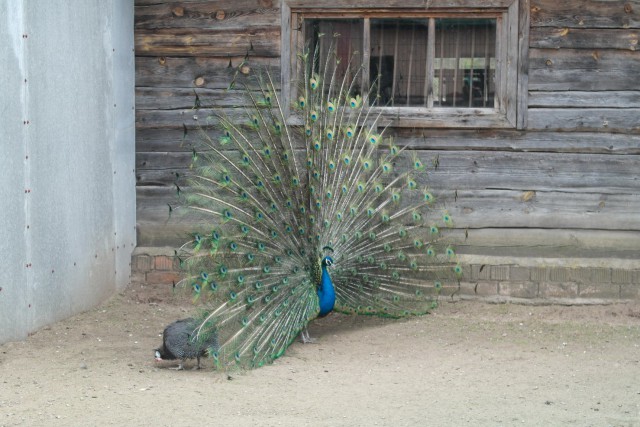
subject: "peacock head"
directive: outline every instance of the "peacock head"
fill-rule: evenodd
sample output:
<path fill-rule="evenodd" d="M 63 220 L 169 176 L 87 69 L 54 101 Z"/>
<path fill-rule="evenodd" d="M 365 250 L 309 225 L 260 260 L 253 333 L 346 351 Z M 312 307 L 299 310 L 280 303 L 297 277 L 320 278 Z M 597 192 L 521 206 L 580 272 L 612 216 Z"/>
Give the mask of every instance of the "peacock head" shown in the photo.
<path fill-rule="evenodd" d="M 325 267 L 329 267 L 333 265 L 334 261 L 330 256 L 325 256 L 322 260 L 322 266 Z"/>

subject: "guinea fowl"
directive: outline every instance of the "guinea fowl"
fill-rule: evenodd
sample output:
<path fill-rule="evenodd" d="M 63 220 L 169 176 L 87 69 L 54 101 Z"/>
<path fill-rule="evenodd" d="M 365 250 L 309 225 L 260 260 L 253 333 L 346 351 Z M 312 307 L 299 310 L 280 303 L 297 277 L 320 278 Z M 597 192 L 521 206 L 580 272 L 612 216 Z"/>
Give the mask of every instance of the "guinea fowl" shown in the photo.
<path fill-rule="evenodd" d="M 163 333 L 163 345 L 159 348 L 155 349 L 155 361 L 180 359 L 180 362 L 176 370 L 182 370 L 186 359 L 197 358 L 197 369 L 200 369 L 200 357 L 205 356 L 209 348 L 217 349 L 217 338 L 215 334 L 209 336 L 209 339 L 205 341 L 199 341 L 193 333 L 199 324 L 192 318 L 188 318 L 179 320 L 167 326 Z"/>

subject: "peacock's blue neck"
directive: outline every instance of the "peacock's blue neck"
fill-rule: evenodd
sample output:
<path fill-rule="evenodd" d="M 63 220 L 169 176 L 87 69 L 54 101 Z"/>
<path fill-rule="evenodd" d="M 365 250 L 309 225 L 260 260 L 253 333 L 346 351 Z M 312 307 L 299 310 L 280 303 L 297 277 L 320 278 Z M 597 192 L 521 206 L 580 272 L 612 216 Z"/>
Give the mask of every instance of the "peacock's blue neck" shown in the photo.
<path fill-rule="evenodd" d="M 333 310 L 335 303 L 335 292 L 333 284 L 326 266 L 323 262 L 322 269 L 322 273 L 321 278 L 320 285 L 317 292 L 319 299 L 319 303 L 320 311 L 319 316 L 321 317 L 326 315 Z"/>

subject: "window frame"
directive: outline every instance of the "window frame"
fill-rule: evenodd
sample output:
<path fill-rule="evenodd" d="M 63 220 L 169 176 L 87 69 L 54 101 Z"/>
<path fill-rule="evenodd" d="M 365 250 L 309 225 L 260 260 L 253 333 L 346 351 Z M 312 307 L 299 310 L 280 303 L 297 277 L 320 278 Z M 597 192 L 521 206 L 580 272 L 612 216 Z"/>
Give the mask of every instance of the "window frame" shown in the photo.
<path fill-rule="evenodd" d="M 366 20 L 381 17 L 397 18 L 484 17 L 496 18 L 496 82 L 495 106 L 491 108 L 421 107 L 373 107 L 381 111 L 381 124 L 396 127 L 431 128 L 526 128 L 526 122 L 528 74 L 527 70 L 529 13 L 526 0 L 407 0 L 403 1 L 373 0 L 342 1 L 330 0 L 282 0 L 281 71 L 283 105 L 291 105 L 292 94 L 296 63 L 294 54 L 303 42 L 302 18 L 361 18 Z M 289 122 L 294 124 L 298 121 L 291 108 L 286 108 L 285 113 Z M 368 22 L 363 29 L 363 44 L 368 45 L 370 37 Z M 363 59 L 368 62 L 370 53 L 363 49 Z M 430 38 L 435 31 L 430 24 L 429 32 Z"/>

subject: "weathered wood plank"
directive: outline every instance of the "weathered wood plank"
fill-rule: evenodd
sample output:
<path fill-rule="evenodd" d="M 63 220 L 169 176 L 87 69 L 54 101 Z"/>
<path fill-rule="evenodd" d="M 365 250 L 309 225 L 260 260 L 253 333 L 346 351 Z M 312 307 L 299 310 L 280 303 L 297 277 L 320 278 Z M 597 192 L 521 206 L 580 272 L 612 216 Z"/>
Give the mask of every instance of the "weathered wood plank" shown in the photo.
<path fill-rule="evenodd" d="M 138 221 L 136 224 L 137 247 L 169 247 L 178 248 L 190 240 L 189 236 L 192 236 L 193 232 L 197 229 L 193 224 L 181 222 L 173 224 L 169 223 L 165 224 L 154 222 Z"/>
<path fill-rule="evenodd" d="M 151 128 L 164 128 L 183 129 L 184 125 L 190 128 L 196 128 L 201 125 L 213 124 L 217 123 L 216 118 L 216 111 L 211 109 L 202 109 L 196 110 L 192 108 L 187 109 L 165 110 L 144 110 L 136 111 L 136 129 Z M 241 123 L 247 120 L 246 110 L 239 108 L 227 108 L 222 111 L 236 123 Z"/>
<path fill-rule="evenodd" d="M 640 233 L 627 231 L 595 230 L 540 229 L 534 228 L 517 228 L 513 229 L 505 228 L 489 228 L 485 229 L 469 230 L 467 239 L 456 245 L 456 251 L 461 254 L 475 254 L 487 256 L 517 256 L 543 258 L 575 258 L 579 257 L 600 258 L 638 259 L 640 255 Z"/>
<path fill-rule="evenodd" d="M 613 109 L 609 108 L 596 108 L 578 109 L 556 108 L 542 109 L 544 108 L 530 108 L 528 113 L 529 129 L 536 130 L 592 131 L 615 132 L 625 132 L 640 133 L 640 108 Z"/>
<path fill-rule="evenodd" d="M 635 52 L 619 50 L 548 49 L 530 49 L 529 90 L 533 91 L 574 90 L 582 91 L 623 90 L 640 90 L 640 81 L 637 77 L 637 70 L 640 70 L 640 55 Z"/>
<path fill-rule="evenodd" d="M 640 233 L 635 232 L 604 230 L 554 230 L 530 228 L 519 228 L 513 229 L 502 228 L 498 229 L 474 229 L 467 232 L 468 239 L 464 240 L 464 231 L 457 231 L 451 236 L 456 242 L 455 247 L 458 254 L 467 254 L 471 255 L 546 258 L 602 258 L 637 259 L 640 255 L 638 245 L 640 241 Z M 161 246 L 178 247 L 189 240 L 189 236 L 195 229 L 194 224 L 182 223 L 174 225 L 164 225 L 157 222 L 137 221 L 137 238 L 138 246 Z"/>
<path fill-rule="evenodd" d="M 473 200 L 487 199 L 474 205 L 462 195 L 452 209 L 457 229 L 452 235 L 458 253 L 466 254 L 529 256 L 538 257 L 615 257 L 623 259 L 637 259 L 640 255 L 640 231 L 617 231 L 613 223 L 619 218 L 625 222 L 625 217 L 609 218 L 611 213 L 628 200 L 633 204 L 627 210 L 637 205 L 637 199 L 627 199 L 604 195 L 585 194 L 584 199 L 576 201 L 575 211 L 554 212 L 556 208 L 563 209 L 563 193 L 537 194 L 528 202 L 522 202 L 517 194 L 487 192 Z M 203 221 L 174 212 L 170 217 L 168 205 L 176 206 L 172 192 L 165 189 L 138 187 L 138 245 L 143 246 L 170 246 L 177 247 L 187 241 L 196 224 Z M 526 220 L 528 216 L 533 221 L 518 227 L 500 224 L 494 227 L 481 227 L 478 222 L 467 228 L 460 225 L 467 220 L 476 222 L 480 216 L 480 221 L 490 222 L 502 217 Z M 554 220 L 570 224 L 564 229 L 549 227 L 554 221 L 545 218 L 544 210 L 548 210 Z M 528 206 L 529 214 L 510 215 L 508 209 L 522 210 L 524 206 Z M 459 205 L 468 210 L 466 220 L 457 210 Z M 483 206 L 498 201 L 496 207 Z M 581 228 L 591 223 L 596 228 Z M 472 212 L 468 211 L 470 205 L 478 209 Z M 541 228 L 534 225 L 535 221 L 541 222 Z M 576 221 L 571 224 L 571 216 L 576 216 Z"/>
<path fill-rule="evenodd" d="M 280 69 L 279 58 L 263 58 L 251 56 L 247 58 L 237 57 L 216 58 L 211 57 L 136 57 L 136 87 L 173 88 L 193 88 L 197 87 L 211 89 L 227 89 L 234 79 L 238 87 L 246 85 L 251 88 L 257 87 L 252 75 L 256 72 L 267 73 L 271 75 L 276 87 L 280 87 Z M 199 86 L 195 86 L 198 78 L 198 82 Z"/>
<path fill-rule="evenodd" d="M 447 205 L 457 227 L 484 228 L 557 228 L 576 229 L 629 230 L 640 231 L 640 194 L 617 194 L 550 192 L 519 192 L 507 190 L 459 191 L 457 202 L 449 202 Z"/>
<path fill-rule="evenodd" d="M 425 164 L 430 166 L 434 158 L 438 158 L 439 168 L 430 167 L 427 175 L 417 177 L 418 181 L 435 188 L 464 190 L 489 189 L 497 189 L 523 191 L 554 191 L 634 194 L 640 192 L 640 176 L 637 171 L 640 164 L 640 157 L 631 155 L 620 156 L 589 154 L 529 153 L 425 151 L 413 151 L 420 156 Z M 396 162 L 396 167 L 401 170 L 410 166 L 402 163 L 408 159 L 404 158 Z"/>
<path fill-rule="evenodd" d="M 531 0 L 531 21 L 532 27 L 542 26 L 580 28 L 640 28 L 640 1 L 636 0 L 619 1 L 597 0 Z"/>
<path fill-rule="evenodd" d="M 622 229 L 640 231 L 640 194 L 569 193 L 565 192 L 527 192 L 508 190 L 478 190 L 474 191 L 458 190 L 456 201 L 451 197 L 443 203 L 454 219 L 456 228 L 513 228 L 517 227 L 618 230 Z M 169 216 L 169 205 L 175 207 L 181 204 L 173 188 L 139 187 L 137 211 L 139 219 L 150 222 L 156 221 L 160 223 L 177 219 Z"/>
<path fill-rule="evenodd" d="M 269 7 L 265 7 L 256 0 L 220 0 L 218 1 L 205 1 L 157 4 L 145 6 L 141 5 L 135 8 L 135 30 L 146 29 L 179 28 L 206 29 L 244 29 L 252 26 L 257 27 L 280 26 L 279 4 L 273 2 Z"/>
<path fill-rule="evenodd" d="M 512 7 L 508 11 L 506 21 L 505 30 L 502 35 L 500 30 L 498 36 L 502 38 L 501 44 L 507 49 L 505 58 L 506 62 L 502 64 L 500 74 L 506 78 L 504 86 L 501 86 L 503 100 L 500 107 L 506 109 L 507 120 L 513 128 L 517 126 L 517 114 L 518 96 L 520 93 L 526 98 L 527 91 L 518 92 L 518 75 L 520 55 L 518 53 L 518 47 L 520 44 L 520 39 L 519 35 L 520 29 L 518 22 L 519 17 L 517 8 Z M 521 85 L 520 89 L 525 89 Z"/>
<path fill-rule="evenodd" d="M 199 108 L 237 108 L 251 105 L 251 100 L 247 95 L 245 90 L 231 90 L 209 89 L 194 88 L 190 89 L 182 88 L 173 89 L 167 88 L 137 88 L 135 97 L 137 110 L 155 110 Z M 262 93 L 257 91 L 253 93 L 255 97 L 262 97 Z"/>
<path fill-rule="evenodd" d="M 136 153 L 143 152 L 158 152 L 189 151 L 192 149 L 183 144 L 184 136 L 184 130 L 168 129 L 170 130 L 164 129 L 144 128 L 146 129 L 136 129 Z"/>
<path fill-rule="evenodd" d="M 621 108 L 555 109 L 530 108 L 528 113 L 529 129 L 534 130 L 570 130 L 582 132 L 605 131 L 620 131 L 636 133 L 640 131 L 640 110 L 636 108 Z M 190 109 L 162 110 L 136 110 L 136 129 L 153 128 L 181 129 L 185 126 L 190 127 L 197 127 L 199 123 L 208 124 L 216 124 L 214 110 L 203 108 L 199 110 Z M 225 108 L 222 112 L 238 123 L 246 121 L 246 111 L 241 108 Z M 431 128 L 445 127 L 448 122 L 444 116 L 439 122 L 437 116 L 430 116 L 435 120 Z M 403 118 L 398 121 L 405 127 L 412 123 L 410 118 Z M 467 123 L 472 129 L 474 123 L 470 115 Z M 397 122 L 391 120 L 392 125 Z"/>
<path fill-rule="evenodd" d="M 280 56 L 280 27 L 252 27 L 239 30 L 209 30 L 177 29 L 139 30 L 134 33 L 136 56 L 214 56 L 225 57 L 250 55 L 248 56 L 276 57 Z"/>
<path fill-rule="evenodd" d="M 166 4 L 170 4 L 174 7 L 183 7 L 201 3 L 208 0 L 134 0 L 134 9 L 156 6 L 161 6 Z M 282 0 L 253 0 L 253 2 L 257 7 L 265 9 L 280 9 Z M 223 10 L 236 3 L 234 0 L 211 0 L 211 2 L 217 3 Z M 249 0 L 250 3 L 252 0 Z"/>
<path fill-rule="evenodd" d="M 640 91 L 600 91 L 596 92 L 576 91 L 559 91 L 557 92 L 531 92 L 529 95 L 529 107 L 552 107 L 556 108 L 560 107 L 573 108 L 640 108 Z"/>
<path fill-rule="evenodd" d="M 422 0 L 350 0 L 347 2 L 337 2 L 334 0 L 284 0 L 291 9 L 316 10 L 337 9 L 341 8 L 352 9 L 372 9 L 383 10 L 406 9 L 416 9 L 420 10 L 440 8 L 459 8 L 464 7 L 478 9 L 486 9 L 505 8 L 511 5 L 514 0 L 433 0 L 426 1 Z"/>
<path fill-rule="evenodd" d="M 430 166 L 428 174 L 422 174 L 417 178 L 422 184 L 440 188 L 465 190 L 488 189 L 505 189 L 517 191 L 560 191 L 602 193 L 612 194 L 616 193 L 633 194 L 640 193 L 640 176 L 638 172 L 640 161 L 640 156 L 634 155 L 615 156 L 611 155 L 588 154 L 528 153 L 421 150 L 414 150 L 428 167 L 437 156 L 440 166 L 435 170 Z M 160 185 L 173 186 L 176 172 L 184 176 L 188 172 L 191 159 L 190 153 L 174 152 L 172 153 L 138 153 L 136 160 L 136 174 L 138 185 Z M 400 170 L 409 166 L 410 155 L 396 162 L 396 167 Z"/>
<path fill-rule="evenodd" d="M 638 43 L 640 32 L 636 29 L 597 29 L 563 28 L 533 27 L 530 31 L 530 47 L 535 48 L 541 48 L 556 49 L 560 48 L 583 49 L 621 49 L 634 51 L 639 48 Z"/>
<path fill-rule="evenodd" d="M 160 5 L 168 3 L 175 6 L 179 6 L 185 4 L 200 3 L 204 0 L 178 0 L 180 1 L 172 0 L 134 0 L 135 7 L 155 5 Z M 254 2 L 264 8 L 268 8 L 279 7 L 281 0 L 254 0 Z M 228 4 L 233 4 L 233 0 L 217 0 L 221 5 Z"/>
<path fill-rule="evenodd" d="M 640 135 L 599 133 L 569 132 L 544 132 L 536 131 L 520 132 L 511 130 L 413 129 L 389 129 L 387 135 L 395 137 L 395 142 L 401 146 L 408 145 L 418 147 L 425 150 L 461 150 L 527 152 L 546 152 L 596 154 L 640 154 Z M 173 151 L 191 151 L 191 146 L 182 145 L 183 129 L 144 129 L 136 129 L 136 150 L 140 152 Z M 186 136 L 191 140 L 192 132 Z"/>
<path fill-rule="evenodd" d="M 518 58 L 517 77 L 517 91 L 518 95 L 516 109 L 517 121 L 516 125 L 517 129 L 526 129 L 528 122 L 527 114 L 529 75 L 529 49 L 530 27 L 530 12 L 529 14 L 530 5 L 529 0 L 524 0 L 519 3 L 518 32 L 518 50 L 520 53 Z"/>
<path fill-rule="evenodd" d="M 404 107 L 401 109 L 397 107 L 383 107 L 379 121 L 380 125 L 396 127 L 420 128 L 516 128 L 516 119 L 514 113 L 508 117 L 491 109 L 459 109 L 454 113 L 452 109 L 444 108 L 436 108 L 428 109 L 408 107 Z"/>
<path fill-rule="evenodd" d="M 537 152 L 585 154 L 640 154 L 640 135 L 573 132 L 536 132 L 532 131 L 522 132 L 507 130 L 477 130 L 393 129 L 388 135 L 394 137 L 397 144 L 402 146 L 408 145 L 427 150 L 464 150 L 487 151 Z"/>

